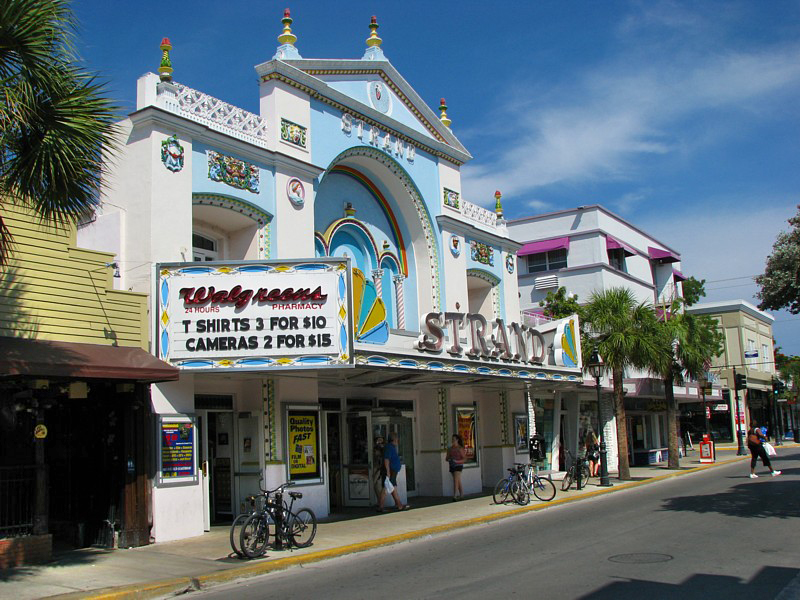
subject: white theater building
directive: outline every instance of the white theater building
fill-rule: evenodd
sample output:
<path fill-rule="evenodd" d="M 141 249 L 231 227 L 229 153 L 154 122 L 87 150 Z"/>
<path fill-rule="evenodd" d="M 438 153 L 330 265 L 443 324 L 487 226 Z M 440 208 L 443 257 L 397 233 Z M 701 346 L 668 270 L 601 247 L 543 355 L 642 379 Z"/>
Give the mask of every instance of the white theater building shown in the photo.
<path fill-rule="evenodd" d="M 116 251 L 122 288 L 151 294 L 152 353 L 181 369 L 180 381 L 151 386 L 154 429 L 153 538 L 158 541 L 194 536 L 240 512 L 244 497 L 257 491 L 260 476 L 269 489 L 291 479 L 302 487 L 304 504 L 323 517 L 343 507 L 375 504 L 373 446 L 375 438 L 396 431 L 404 467 L 400 481 L 401 496 L 453 494 L 444 454 L 454 432 L 466 437 L 468 458 L 463 478 L 467 495 L 493 485 L 514 461 L 527 459 L 527 394 L 540 400 L 542 422 L 556 422 L 562 391 L 574 388 L 582 380 L 576 319 L 531 326 L 521 320 L 516 256 L 520 246 L 509 238 L 498 195 L 494 212 L 467 201 L 470 192 L 461 188 L 460 166 L 472 157 L 453 134 L 443 103 L 437 116 L 384 57 L 374 20 L 362 59 L 302 59 L 287 13 L 276 55 L 256 68 L 261 111 L 254 115 L 173 80 L 167 39 L 159 75 L 148 73 L 138 80 L 136 110 L 122 122 L 121 148 L 110 166 L 105 194 L 95 220 L 80 230 L 81 245 Z"/>

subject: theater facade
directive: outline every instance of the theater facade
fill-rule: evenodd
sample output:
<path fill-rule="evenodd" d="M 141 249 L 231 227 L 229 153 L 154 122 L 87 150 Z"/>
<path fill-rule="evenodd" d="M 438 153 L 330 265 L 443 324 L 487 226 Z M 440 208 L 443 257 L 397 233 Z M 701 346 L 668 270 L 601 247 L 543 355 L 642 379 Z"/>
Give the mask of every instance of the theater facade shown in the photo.
<path fill-rule="evenodd" d="M 106 194 L 94 222 L 80 230 L 81 244 L 116 252 L 121 288 L 149 293 L 152 354 L 180 370 L 180 380 L 152 385 L 156 454 L 152 499 L 154 540 L 163 541 L 196 535 L 242 511 L 244 498 L 262 485 L 271 488 L 291 479 L 303 488 L 303 502 L 322 517 L 348 506 L 374 505 L 375 441 L 395 431 L 404 465 L 399 484 L 402 497 L 451 495 L 452 483 L 444 457 L 453 432 L 463 435 L 468 449 L 463 484 L 467 495 L 494 484 L 515 460 L 527 459 L 529 396 L 547 408 L 539 420 L 551 429 L 561 414 L 560 394 L 582 383 L 577 318 L 529 323 L 520 313 L 516 254 L 520 247 L 508 235 L 499 191 L 494 198 L 475 198 L 461 184 L 460 167 L 472 157 L 452 132 L 444 100 L 434 112 L 385 58 L 375 19 L 369 25 L 364 56 L 356 59 L 304 59 L 287 10 L 274 57 L 256 67 L 260 110 L 255 115 L 174 80 L 170 40 L 163 39 L 160 72 L 143 75 L 137 83 L 137 109 L 122 122 L 121 147 L 110 169 Z"/>

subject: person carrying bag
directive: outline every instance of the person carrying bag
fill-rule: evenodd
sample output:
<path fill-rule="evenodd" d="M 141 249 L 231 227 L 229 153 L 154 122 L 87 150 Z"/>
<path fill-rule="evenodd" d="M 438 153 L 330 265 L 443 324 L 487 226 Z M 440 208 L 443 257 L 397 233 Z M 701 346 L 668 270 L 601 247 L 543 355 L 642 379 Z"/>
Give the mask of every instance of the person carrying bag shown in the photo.
<path fill-rule="evenodd" d="M 747 437 L 747 444 L 751 454 L 750 473 L 749 478 L 756 478 L 759 476 L 755 474 L 755 467 L 760 456 L 763 465 L 769 469 L 772 476 L 778 476 L 782 472 L 773 468 L 769 459 L 767 450 L 765 446 L 772 448 L 772 452 L 775 453 L 774 448 L 769 444 L 765 442 L 765 438 L 763 433 L 755 421 L 753 421 Z"/>

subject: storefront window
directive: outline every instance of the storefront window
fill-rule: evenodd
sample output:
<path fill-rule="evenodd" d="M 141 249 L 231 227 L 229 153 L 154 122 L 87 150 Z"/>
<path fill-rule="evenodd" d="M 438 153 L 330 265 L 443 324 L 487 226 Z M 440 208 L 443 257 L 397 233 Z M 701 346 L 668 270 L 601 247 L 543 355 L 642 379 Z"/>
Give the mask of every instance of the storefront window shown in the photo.
<path fill-rule="evenodd" d="M 579 407 L 579 435 L 578 439 L 579 447 L 579 451 L 583 451 L 586 437 L 589 432 L 594 432 L 598 438 L 600 437 L 597 418 L 597 405 L 596 401 L 581 400 Z"/>
<path fill-rule="evenodd" d="M 529 450 L 529 426 L 527 414 L 518 413 L 513 415 L 514 423 L 514 434 L 515 450 L 517 454 L 528 454 Z"/>

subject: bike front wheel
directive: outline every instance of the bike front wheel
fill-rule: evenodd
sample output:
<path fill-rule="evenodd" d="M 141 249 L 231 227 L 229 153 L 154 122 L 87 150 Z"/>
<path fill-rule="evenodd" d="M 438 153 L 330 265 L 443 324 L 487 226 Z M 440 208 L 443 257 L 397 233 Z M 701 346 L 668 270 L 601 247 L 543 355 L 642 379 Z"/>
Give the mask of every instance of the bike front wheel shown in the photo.
<path fill-rule="evenodd" d="M 240 550 L 249 558 L 256 558 L 261 556 L 265 553 L 269 538 L 269 526 L 267 518 L 259 514 L 254 514 L 247 519 L 242 527 L 240 534 Z"/>
<path fill-rule="evenodd" d="M 588 466 L 584 465 L 581 469 L 581 485 L 579 489 L 581 489 L 585 487 L 589 481 L 590 473 Z"/>
<path fill-rule="evenodd" d="M 532 490 L 533 494 L 541 501 L 550 501 L 556 496 L 556 490 L 555 486 L 551 480 L 542 477 L 538 477 L 533 481 Z"/>
<path fill-rule="evenodd" d="M 494 489 L 493 498 L 495 504 L 504 504 L 510 501 L 512 484 L 507 477 L 499 480 Z"/>
<path fill-rule="evenodd" d="M 562 482 L 561 487 L 562 491 L 567 491 L 570 487 L 572 483 L 574 475 L 573 468 L 570 468 L 566 473 Z"/>
<path fill-rule="evenodd" d="M 246 522 L 250 515 L 246 513 L 242 513 L 237 516 L 233 522 L 230 529 L 230 546 L 235 554 L 240 557 L 245 556 L 241 549 L 240 545 L 241 530 L 245 522 Z"/>
<path fill-rule="evenodd" d="M 530 490 L 528 489 L 527 482 L 519 480 L 515 480 L 512 484 L 511 490 L 514 501 L 518 504 L 524 506 L 530 503 Z"/>
<path fill-rule="evenodd" d="M 300 510 L 295 514 L 290 516 L 289 527 L 289 536 L 293 545 L 299 548 L 304 548 L 310 546 L 316 534 L 317 522 L 316 517 L 311 509 L 304 508 Z"/>

